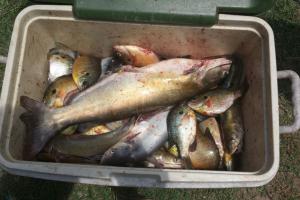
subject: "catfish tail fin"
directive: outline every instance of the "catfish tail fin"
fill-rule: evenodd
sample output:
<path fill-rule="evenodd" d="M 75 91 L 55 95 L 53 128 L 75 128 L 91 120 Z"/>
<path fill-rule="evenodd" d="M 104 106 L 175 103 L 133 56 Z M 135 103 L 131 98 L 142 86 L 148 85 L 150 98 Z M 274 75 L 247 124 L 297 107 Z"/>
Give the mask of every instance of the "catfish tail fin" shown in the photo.
<path fill-rule="evenodd" d="M 28 110 L 20 116 L 21 121 L 23 121 L 26 127 L 26 131 L 25 144 L 23 152 L 23 158 L 26 160 L 32 160 L 43 148 L 50 138 L 54 135 L 56 131 L 53 124 L 48 123 L 52 121 L 50 117 L 51 117 L 51 113 L 49 108 L 48 108 L 42 103 L 25 96 L 21 96 L 20 99 L 21 106 Z"/>

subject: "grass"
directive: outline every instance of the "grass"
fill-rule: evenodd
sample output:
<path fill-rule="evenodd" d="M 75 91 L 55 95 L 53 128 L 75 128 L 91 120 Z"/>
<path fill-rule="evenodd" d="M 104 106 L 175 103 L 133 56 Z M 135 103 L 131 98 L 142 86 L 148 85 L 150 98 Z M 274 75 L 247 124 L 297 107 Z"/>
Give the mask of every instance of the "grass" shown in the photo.
<path fill-rule="evenodd" d="M 28 4 L 28 0 L 0 0 L 0 55 L 7 55 L 8 51 L 9 44 L 14 20 L 16 16 L 20 11 L 23 8 Z M 0 65 L 0 87 L 1 89 L 4 72 L 5 66 L 6 65 L 0 64 Z"/>
<path fill-rule="evenodd" d="M 265 186 L 256 188 L 228 189 L 154 189 L 138 188 L 139 192 L 147 198 L 158 199 L 204 199 L 219 200 L 250 199 L 300 199 L 300 134 L 299 130 L 296 134 L 285 135 L 280 137 L 280 154 L 281 158 L 279 171 L 275 179 Z M 87 200 L 92 199 L 113 199 L 113 192 L 111 188 L 80 184 L 75 184 L 42 180 L 10 175 L 2 171 L 0 182 L 0 199 L 8 200 L 31 199 L 68 199 L 72 200 L 81 199 Z M 292 69 L 300 73 L 300 17 L 299 4 L 291 0 L 275 0 L 275 4 L 274 8 L 261 16 L 272 26 L 275 34 L 277 58 L 278 69 Z M 14 19 L 17 13 L 28 4 L 28 0 L 0 0 L 0 54 L 7 55 L 8 47 Z M 292 106 L 290 101 L 291 93 L 289 89 L 289 82 L 285 81 L 280 81 L 279 86 L 279 98 L 280 124 L 289 124 L 293 119 L 292 110 Z M 4 65 L 0 65 L 0 81 L 3 77 Z"/>

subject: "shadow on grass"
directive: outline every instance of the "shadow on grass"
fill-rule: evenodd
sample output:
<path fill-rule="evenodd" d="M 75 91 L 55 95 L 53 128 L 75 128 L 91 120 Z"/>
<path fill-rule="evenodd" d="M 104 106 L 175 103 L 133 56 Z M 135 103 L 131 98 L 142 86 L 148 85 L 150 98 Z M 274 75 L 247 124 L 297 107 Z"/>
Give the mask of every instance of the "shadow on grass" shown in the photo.
<path fill-rule="evenodd" d="M 63 200 L 67 199 L 73 188 L 73 184 L 69 183 L 42 180 L 38 179 L 24 177 L 11 175 L 4 172 L 0 180 L 0 199 L 3 200 L 24 200 L 22 199 L 31 200 Z"/>

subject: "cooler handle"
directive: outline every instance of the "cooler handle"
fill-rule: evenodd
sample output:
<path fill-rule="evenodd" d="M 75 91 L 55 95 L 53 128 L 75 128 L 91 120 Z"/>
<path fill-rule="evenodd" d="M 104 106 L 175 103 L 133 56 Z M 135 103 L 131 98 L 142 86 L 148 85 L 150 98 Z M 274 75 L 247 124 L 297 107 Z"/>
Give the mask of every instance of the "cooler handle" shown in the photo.
<path fill-rule="evenodd" d="M 286 126 L 280 126 L 280 134 L 287 133 L 295 132 L 299 130 L 300 128 L 300 80 L 299 76 L 295 71 L 289 70 L 281 70 L 283 71 L 278 71 L 277 74 L 278 79 L 289 79 L 291 82 L 292 98 L 293 108 L 294 122 L 292 125 Z"/>

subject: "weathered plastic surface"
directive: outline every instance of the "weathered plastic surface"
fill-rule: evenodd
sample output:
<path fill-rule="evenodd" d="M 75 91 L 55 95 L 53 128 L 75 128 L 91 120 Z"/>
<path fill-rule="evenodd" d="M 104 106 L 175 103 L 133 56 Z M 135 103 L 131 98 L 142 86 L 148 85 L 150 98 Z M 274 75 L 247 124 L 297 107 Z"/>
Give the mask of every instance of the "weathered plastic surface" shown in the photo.
<path fill-rule="evenodd" d="M 293 106 L 294 123 L 292 125 L 286 126 L 280 126 L 280 132 L 281 134 L 288 133 L 292 133 L 298 131 L 300 128 L 300 103 L 299 105 L 300 99 L 300 80 L 299 76 L 295 71 L 289 70 L 285 70 L 281 71 L 278 71 L 278 79 L 289 79 L 291 83 L 291 87 L 293 94 L 292 98 Z"/>
<path fill-rule="evenodd" d="M 212 25 L 216 23 L 218 18 L 218 13 L 245 14 L 249 15 L 254 14 L 258 14 L 267 10 L 272 6 L 272 0 L 213 0 L 215 1 L 207 0 L 74 0 L 74 12 L 76 17 L 82 19 L 88 19 L 114 21 L 135 22 L 162 24 L 168 24 L 201 25 Z M 62 3 L 58 0 L 42 0 L 44 3 L 48 1 L 52 3 L 55 2 Z M 72 0 L 66 0 L 71 4 Z"/>
<path fill-rule="evenodd" d="M 272 31 L 268 24 L 259 18 L 242 16 L 226 15 L 219 15 L 219 24 L 211 27 L 177 26 L 107 22 L 78 20 L 74 19 L 71 6 L 33 6 L 27 8 L 20 13 L 16 20 L 11 42 L 2 90 L 0 105 L 0 164 L 8 171 L 15 174 L 40 178 L 102 185 L 152 187 L 187 188 L 209 188 L 258 186 L 268 183 L 275 175 L 279 165 L 279 133 L 278 110 L 277 78 L 274 39 Z M 238 170 L 234 172 L 220 171 L 182 170 L 135 168 L 37 162 L 22 161 L 22 150 L 25 132 L 25 128 L 19 117 L 24 110 L 20 105 L 19 99 L 22 94 L 38 100 L 42 99 L 47 80 L 47 66 L 46 55 L 49 49 L 53 47 L 55 42 L 61 42 L 77 50 L 100 57 L 105 57 L 111 54 L 112 44 L 128 44 L 139 45 L 152 49 L 163 57 L 173 57 L 185 55 L 190 55 L 195 58 L 228 54 L 235 54 L 241 58 L 246 69 L 246 75 L 250 86 L 242 102 L 243 116 L 245 124 L 245 143 Z"/>
<path fill-rule="evenodd" d="M 159 24 L 168 24 L 201 25 L 212 25 L 216 23 L 218 18 L 218 13 L 228 13 L 253 14 L 257 14 L 268 10 L 272 4 L 272 0 L 216 0 L 212 1 L 206 0 L 114 0 L 116 1 L 108 0 L 75 0 L 74 9 L 75 16 L 82 19 L 89 19 L 115 21 L 138 22 L 143 22 Z"/>

